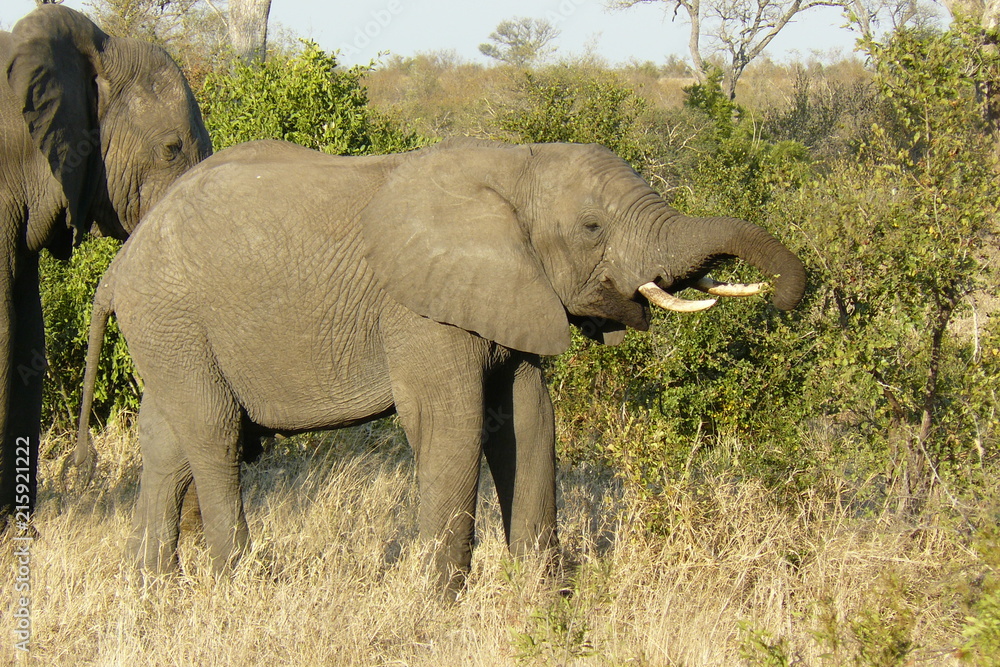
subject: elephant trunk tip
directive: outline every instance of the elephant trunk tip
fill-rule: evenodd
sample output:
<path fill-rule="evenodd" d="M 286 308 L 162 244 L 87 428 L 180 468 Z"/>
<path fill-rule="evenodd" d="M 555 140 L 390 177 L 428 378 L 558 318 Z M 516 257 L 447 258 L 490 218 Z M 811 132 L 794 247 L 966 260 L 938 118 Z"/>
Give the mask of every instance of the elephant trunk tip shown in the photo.
<path fill-rule="evenodd" d="M 800 261 L 796 258 L 797 265 L 776 276 L 774 293 L 772 299 L 773 307 L 783 311 L 789 311 L 798 306 L 804 296 L 805 288 L 805 270 Z"/>

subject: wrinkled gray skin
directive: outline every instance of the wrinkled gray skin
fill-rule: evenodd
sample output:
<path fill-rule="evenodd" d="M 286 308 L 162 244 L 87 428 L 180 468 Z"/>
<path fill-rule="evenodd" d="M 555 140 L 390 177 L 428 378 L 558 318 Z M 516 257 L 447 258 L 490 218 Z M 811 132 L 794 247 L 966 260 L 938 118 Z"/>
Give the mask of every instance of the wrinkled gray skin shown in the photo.
<path fill-rule="evenodd" d="M 211 153 L 211 145 L 196 103 L 179 68 L 161 48 L 140 41 L 108 37 L 81 13 L 52 4 L 41 6 L 18 22 L 10 33 L 0 31 L 0 219 L 0 432 L 4 441 L 0 456 L 0 528 L 16 506 L 34 505 L 45 349 L 38 283 L 38 252 L 44 248 L 64 259 L 96 220 L 103 234 L 125 239 L 144 213 L 180 174 Z"/>
<path fill-rule="evenodd" d="M 444 584 L 454 593 L 470 566 L 480 459 L 485 454 L 498 491 L 507 540 L 513 553 L 556 545 L 554 428 L 552 408 L 540 367 L 540 356 L 559 354 L 569 345 L 571 321 L 596 339 L 613 338 L 627 326 L 647 330 L 650 308 L 636 288 L 653 279 L 672 292 L 705 274 L 715 260 L 737 255 L 777 279 L 772 302 L 784 310 L 795 306 L 804 291 L 804 270 L 799 260 L 765 231 L 741 220 L 687 218 L 671 208 L 621 160 L 602 147 L 564 144 L 513 146 L 458 140 L 406 154 L 377 157 L 334 157 L 281 142 L 253 142 L 220 152 L 183 176 L 127 243 L 100 284 L 95 302 L 85 394 L 91 396 L 96 360 L 108 315 L 115 311 L 145 385 L 139 418 L 143 471 L 131 545 L 141 566 L 157 571 L 174 569 L 182 495 L 193 479 L 197 485 L 208 547 L 222 570 L 247 549 L 249 538 L 240 494 L 240 439 L 273 432 L 291 433 L 356 424 L 397 411 L 415 455 L 420 498 L 418 531 L 425 540 L 441 539 L 434 558 Z M 78 452 L 82 464 L 90 453 L 85 401 Z"/>

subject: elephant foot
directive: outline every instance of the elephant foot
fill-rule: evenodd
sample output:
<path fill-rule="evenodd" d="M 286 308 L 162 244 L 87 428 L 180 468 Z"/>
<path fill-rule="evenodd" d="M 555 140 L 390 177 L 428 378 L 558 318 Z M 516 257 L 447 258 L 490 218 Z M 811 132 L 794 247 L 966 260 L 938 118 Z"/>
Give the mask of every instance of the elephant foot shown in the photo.
<path fill-rule="evenodd" d="M 133 532 L 128 541 L 127 548 L 139 570 L 145 573 L 156 575 L 164 575 L 179 572 L 179 564 L 176 548 L 176 540 L 170 541 L 165 541 L 149 534 L 146 530 L 137 528 Z"/>
<path fill-rule="evenodd" d="M 453 566 L 442 567 L 434 565 L 434 576 L 437 590 L 440 591 L 443 600 L 448 603 L 455 603 L 467 587 L 470 569 L 460 569 Z"/>
<path fill-rule="evenodd" d="M 440 542 L 435 542 L 436 548 L 429 553 L 426 563 L 426 567 L 432 581 L 446 602 L 455 602 L 466 588 L 471 570 L 471 546 L 448 549 Z"/>

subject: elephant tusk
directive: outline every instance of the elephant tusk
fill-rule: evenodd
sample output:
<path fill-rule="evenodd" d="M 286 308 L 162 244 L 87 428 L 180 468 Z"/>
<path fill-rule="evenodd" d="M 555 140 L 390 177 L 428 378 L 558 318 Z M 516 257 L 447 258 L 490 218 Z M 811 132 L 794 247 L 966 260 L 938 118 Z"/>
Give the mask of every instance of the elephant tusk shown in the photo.
<path fill-rule="evenodd" d="M 697 312 L 711 307 L 716 303 L 716 299 L 700 300 L 696 301 L 681 299 L 668 293 L 660 288 L 653 281 L 639 286 L 638 291 L 649 300 L 649 302 L 657 306 L 666 310 L 678 312 Z"/>
<path fill-rule="evenodd" d="M 699 279 L 694 287 L 699 290 L 716 296 L 729 297 L 739 297 L 752 296 L 760 293 L 768 287 L 768 283 L 738 284 L 719 282 L 706 275 Z"/>

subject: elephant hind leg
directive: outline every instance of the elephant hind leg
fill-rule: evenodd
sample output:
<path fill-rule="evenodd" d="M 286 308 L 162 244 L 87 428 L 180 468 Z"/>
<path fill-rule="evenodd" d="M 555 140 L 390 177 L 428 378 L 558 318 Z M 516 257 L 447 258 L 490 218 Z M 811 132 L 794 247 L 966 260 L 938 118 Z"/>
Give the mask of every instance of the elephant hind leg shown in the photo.
<path fill-rule="evenodd" d="M 151 393 L 147 392 L 143 399 L 139 414 L 139 435 L 143 461 L 139 497 L 133 521 L 133 531 L 129 541 L 129 548 L 139 566 L 148 571 L 159 573 L 169 572 L 177 569 L 177 547 L 180 511 L 182 499 L 192 479 L 190 468 L 175 436 L 170 422 L 158 408 Z"/>
<path fill-rule="evenodd" d="M 242 501 L 239 461 L 238 436 L 238 422 L 229 424 L 206 440 L 191 440 L 198 445 L 190 454 L 191 466 L 197 488 L 197 498 L 206 541 L 216 572 L 229 571 L 250 548 L 250 538 Z"/>
<path fill-rule="evenodd" d="M 182 502 L 192 480 L 197 487 L 197 497 L 207 545 L 216 571 L 228 570 L 249 546 L 249 535 L 242 505 L 239 471 L 239 412 L 234 400 L 220 383 L 211 381 L 196 374 L 185 379 L 183 395 L 173 386 L 165 401 L 151 384 L 147 384 L 140 415 L 140 440 L 143 458 L 142 484 L 134 538 L 141 562 L 158 570 L 175 566 Z"/>

